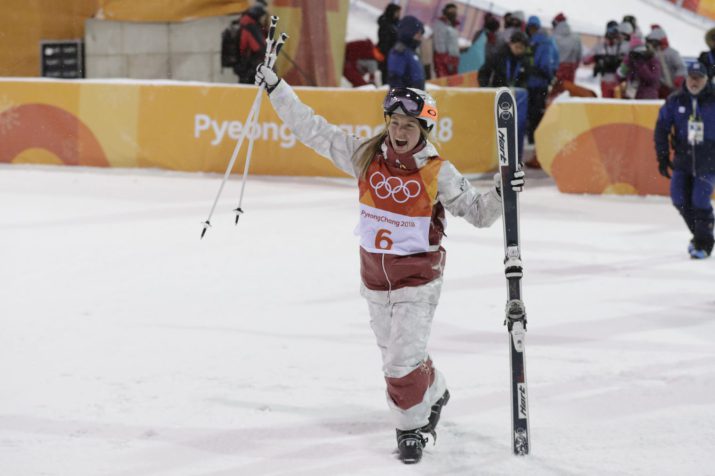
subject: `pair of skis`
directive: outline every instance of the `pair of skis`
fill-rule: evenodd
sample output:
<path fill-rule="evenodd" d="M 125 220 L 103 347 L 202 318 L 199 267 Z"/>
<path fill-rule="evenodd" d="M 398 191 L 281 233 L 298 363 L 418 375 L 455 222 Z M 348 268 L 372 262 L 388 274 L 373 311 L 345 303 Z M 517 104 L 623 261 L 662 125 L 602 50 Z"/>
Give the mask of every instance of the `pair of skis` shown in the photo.
<path fill-rule="evenodd" d="M 238 206 L 235 210 L 235 224 L 238 224 L 240 216 L 243 212 L 242 203 L 253 149 L 254 137 L 251 132 L 258 120 L 263 94 L 264 86 L 261 85 L 258 90 L 233 152 L 222 181 L 206 221 L 203 222 L 203 228 L 201 234 L 201 238 L 203 238 L 207 230 L 211 225 L 210 221 L 227 180 L 233 167 L 244 140 L 248 134 L 249 140 L 245 164 L 243 173 L 242 184 Z M 266 41 L 266 50 L 264 64 L 270 68 L 274 67 L 278 56 L 284 44 L 288 37 L 287 33 L 282 33 L 280 37 L 276 42 L 274 38 L 279 17 L 272 15 Z"/>
<path fill-rule="evenodd" d="M 525 348 L 526 314 L 521 294 L 521 279 L 523 275 L 519 234 L 519 204 L 518 193 L 511 189 L 510 183 L 515 172 L 521 170 L 522 165 L 518 158 L 517 125 L 517 111 L 515 97 L 508 88 L 498 88 L 495 98 L 495 112 L 496 140 L 502 184 L 501 192 L 502 196 L 505 252 L 505 275 L 507 283 L 506 323 L 509 335 L 512 429 L 512 447 L 515 455 L 529 455 L 530 445 L 528 399 L 525 366 Z"/>

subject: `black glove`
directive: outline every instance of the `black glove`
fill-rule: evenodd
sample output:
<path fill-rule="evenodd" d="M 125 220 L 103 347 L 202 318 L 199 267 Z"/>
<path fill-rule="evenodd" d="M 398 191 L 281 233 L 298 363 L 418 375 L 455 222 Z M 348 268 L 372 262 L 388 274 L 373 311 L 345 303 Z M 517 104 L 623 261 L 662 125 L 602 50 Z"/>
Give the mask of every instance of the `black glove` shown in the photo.
<path fill-rule="evenodd" d="M 673 170 L 673 165 L 668 155 L 663 155 L 658 157 L 658 161 L 659 167 L 658 165 L 659 172 L 663 177 L 667 178 L 671 178 L 669 171 L 669 169 Z"/>

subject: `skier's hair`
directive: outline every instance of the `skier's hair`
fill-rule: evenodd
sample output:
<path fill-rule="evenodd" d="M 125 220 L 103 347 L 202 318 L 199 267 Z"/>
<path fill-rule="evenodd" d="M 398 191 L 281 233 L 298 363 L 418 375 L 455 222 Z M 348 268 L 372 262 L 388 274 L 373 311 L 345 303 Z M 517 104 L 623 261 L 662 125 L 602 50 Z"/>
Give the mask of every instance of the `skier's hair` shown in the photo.
<path fill-rule="evenodd" d="M 355 152 L 356 159 L 355 164 L 360 177 L 364 179 L 367 175 L 367 171 L 375 155 L 381 152 L 381 148 L 383 143 L 388 136 L 388 129 L 392 115 L 385 116 L 385 128 L 379 133 L 360 145 Z M 418 120 L 421 138 L 421 143 L 428 141 L 430 131 L 427 129 L 422 121 Z"/>

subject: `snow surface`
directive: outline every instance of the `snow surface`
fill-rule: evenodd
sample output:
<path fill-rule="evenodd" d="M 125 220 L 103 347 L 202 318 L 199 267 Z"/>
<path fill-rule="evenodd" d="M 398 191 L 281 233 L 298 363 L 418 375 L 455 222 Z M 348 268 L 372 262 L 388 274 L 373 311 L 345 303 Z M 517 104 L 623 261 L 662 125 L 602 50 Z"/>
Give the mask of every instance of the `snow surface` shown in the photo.
<path fill-rule="evenodd" d="M 689 261 L 685 249 L 690 236 L 666 197 L 583 196 L 559 194 L 550 178 L 531 170 L 522 201 L 524 296 L 528 312 L 527 354 L 533 454 L 522 459 L 510 455 L 507 335 L 502 325 L 505 297 L 501 222 L 481 231 L 452 216 L 445 241 L 448 254 L 445 284 L 430 342 L 431 356 L 446 376 L 453 399 L 443 412 L 437 444 L 428 448 L 422 463 L 408 468 L 394 458 L 394 430 L 386 407 L 379 355 L 358 290 L 357 189 L 350 180 L 250 176 L 239 226 L 232 225 L 241 179 L 230 179 L 204 240 L 198 237 L 219 186 L 221 175 L 20 165 L 0 165 L 1 330 L 0 335 L 0 474 L 9 476 L 386 475 L 711 475 L 715 417 L 715 298 L 712 291 L 715 261 Z M 491 181 L 482 179 L 475 185 L 484 190 Z"/>
<path fill-rule="evenodd" d="M 221 180 L 221 175 L 70 167 L 0 165 L 0 377 L 0 476 L 18 476 L 464 475 L 714 475 L 711 455 L 715 433 L 715 352 L 711 336 L 715 330 L 714 263 L 690 261 L 684 251 L 690 236 L 666 197 L 564 196 L 545 175 L 529 170 L 529 183 L 522 197 L 522 227 L 525 268 L 524 295 L 530 320 L 527 349 L 533 455 L 518 459 L 510 454 L 507 336 L 502 323 L 505 298 L 501 223 L 481 231 L 454 217 L 448 223 L 446 282 L 430 340 L 431 356 L 447 378 L 452 397 L 442 416 L 437 445 L 428 447 L 422 464 L 409 468 L 395 460 L 393 427 L 386 407 L 380 361 L 363 300 L 359 296 L 358 243 L 352 232 L 357 220 L 357 192 L 347 180 L 250 177 L 240 225 L 232 224 L 241 182 L 232 176 L 204 240 L 198 238 Z M 599 28 L 614 14 L 636 13 L 644 26 L 652 21 L 645 2 L 600 0 L 597 9 L 587 2 L 541 2 L 531 11 L 530 2 L 505 0 L 500 5 L 546 16 L 563 9 L 574 23 L 590 21 Z M 660 21 L 685 55 L 701 50 L 702 32 Z M 376 33 L 374 10 L 356 14 L 353 0 L 347 37 Z M 678 44 L 682 30 L 694 47 Z M 474 181 L 480 189 L 490 186 L 486 179 Z"/>

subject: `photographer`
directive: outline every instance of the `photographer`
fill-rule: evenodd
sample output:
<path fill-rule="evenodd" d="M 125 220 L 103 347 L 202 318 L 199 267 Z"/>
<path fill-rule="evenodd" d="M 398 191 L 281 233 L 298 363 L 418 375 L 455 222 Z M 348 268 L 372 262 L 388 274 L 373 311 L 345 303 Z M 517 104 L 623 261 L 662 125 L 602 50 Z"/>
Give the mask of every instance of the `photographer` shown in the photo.
<path fill-rule="evenodd" d="M 625 87 L 623 91 L 622 97 L 626 99 L 658 99 L 658 94 L 661 78 L 661 64 L 655 56 L 652 50 L 647 48 L 643 40 L 637 37 L 632 37 L 630 44 L 630 51 L 628 55 L 622 63 L 617 72 L 618 79 L 625 82 Z"/>
<path fill-rule="evenodd" d="M 623 42 L 619 31 L 617 22 L 613 21 L 607 24 L 605 36 L 602 42 L 598 44 L 592 52 L 584 58 L 583 63 L 586 65 L 594 64 L 593 75 L 596 76 L 601 75 L 601 94 L 603 98 L 613 98 L 619 83 L 616 72 L 620 65 L 628 50 L 628 44 Z"/>

